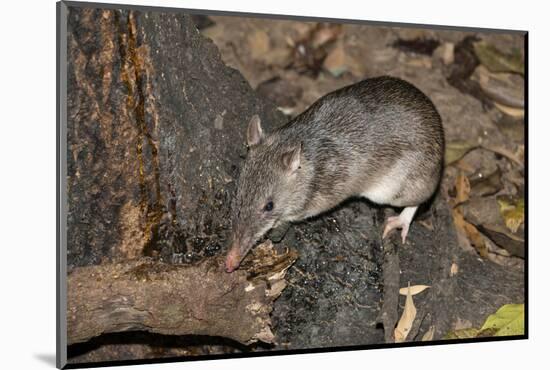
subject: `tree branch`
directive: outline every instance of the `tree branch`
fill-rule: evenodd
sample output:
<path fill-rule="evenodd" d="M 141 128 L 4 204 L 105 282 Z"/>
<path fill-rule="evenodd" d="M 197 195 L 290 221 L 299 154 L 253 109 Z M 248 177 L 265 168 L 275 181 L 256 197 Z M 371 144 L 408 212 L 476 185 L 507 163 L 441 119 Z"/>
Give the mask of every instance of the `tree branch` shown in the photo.
<path fill-rule="evenodd" d="M 272 310 L 272 304 L 287 284 L 284 278 L 286 271 L 298 256 L 294 250 L 277 255 L 269 241 L 257 247 L 254 254 L 243 262 L 244 268 L 229 274 L 224 272 L 222 258 L 210 258 L 196 265 L 170 265 L 145 258 L 117 263 L 76 268 L 68 275 L 68 343 L 72 344 L 86 341 L 100 334 L 133 330 L 142 330 L 155 333 L 174 335 L 205 335 L 226 337 L 245 344 L 261 341 L 268 343 L 274 343 L 274 336 L 270 328 L 271 323 L 269 315 Z"/>

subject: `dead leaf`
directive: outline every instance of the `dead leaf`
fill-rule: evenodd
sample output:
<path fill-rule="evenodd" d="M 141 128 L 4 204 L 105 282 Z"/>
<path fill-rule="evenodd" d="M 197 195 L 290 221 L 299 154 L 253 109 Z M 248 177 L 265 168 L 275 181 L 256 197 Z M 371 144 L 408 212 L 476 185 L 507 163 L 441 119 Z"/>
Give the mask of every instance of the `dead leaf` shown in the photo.
<path fill-rule="evenodd" d="M 469 196 L 471 188 L 469 180 L 464 174 L 463 172 L 460 172 L 456 179 L 455 185 L 456 191 L 456 196 L 454 202 L 454 207 L 465 202 L 469 199 Z"/>
<path fill-rule="evenodd" d="M 465 221 L 464 227 L 467 235 L 474 246 L 480 255 L 482 257 L 486 257 L 488 252 L 487 247 L 482 236 L 479 232 L 477 228 L 473 225 Z"/>
<path fill-rule="evenodd" d="M 479 230 L 498 246 L 508 251 L 513 256 L 524 258 L 525 252 L 525 245 L 522 228 L 520 227 L 517 234 L 512 233 L 505 225 L 483 224 L 479 226 Z"/>
<path fill-rule="evenodd" d="M 410 288 L 410 294 L 414 296 L 415 295 L 425 290 L 425 289 L 430 288 L 430 286 L 424 285 L 415 285 L 413 286 L 405 287 L 400 289 L 399 292 L 399 294 L 403 295 L 407 295 Z"/>
<path fill-rule="evenodd" d="M 512 233 L 516 233 L 519 227 L 523 224 L 525 215 L 524 204 L 524 198 L 520 197 L 515 199 L 509 196 L 498 196 L 497 199 L 500 208 L 500 212 L 504 220 L 506 226 Z"/>
<path fill-rule="evenodd" d="M 445 165 L 447 166 L 452 164 L 465 156 L 469 152 L 474 149 L 478 147 L 478 145 L 476 142 L 466 141 L 453 141 L 455 142 L 450 142 L 446 144 L 445 153 Z"/>
<path fill-rule="evenodd" d="M 459 160 L 453 163 L 453 167 L 454 166 L 460 170 L 461 170 L 467 173 L 473 173 L 477 169 L 463 159 L 459 159 Z"/>
<path fill-rule="evenodd" d="M 471 224 L 464 219 L 461 209 L 459 208 L 453 209 L 453 219 L 456 227 L 467 236 L 470 242 L 475 248 L 481 257 L 486 257 L 488 252 L 487 247 L 482 236 L 474 225 Z"/>
<path fill-rule="evenodd" d="M 453 326 L 454 330 L 462 330 L 472 328 L 473 325 L 471 321 L 466 319 L 461 319 L 463 318 L 458 317 L 454 323 Z"/>
<path fill-rule="evenodd" d="M 420 221 L 416 221 L 422 226 L 430 231 L 434 231 L 434 227 L 432 221 L 430 220 L 418 220 Z"/>
<path fill-rule="evenodd" d="M 523 119 L 525 114 L 525 112 L 523 108 L 518 108 L 512 107 L 495 102 L 494 103 L 495 107 L 503 113 L 513 117 Z"/>
<path fill-rule="evenodd" d="M 272 66 L 280 67 L 281 68 L 285 68 L 290 65 L 292 61 L 291 58 L 292 54 L 290 48 L 281 47 L 277 47 L 271 49 L 263 55 L 262 59 L 268 64 Z"/>
<path fill-rule="evenodd" d="M 414 305 L 410 288 L 410 282 L 409 287 L 405 303 L 405 306 L 401 317 L 394 331 L 395 342 L 398 343 L 405 341 L 406 338 L 412 327 L 417 311 Z"/>
<path fill-rule="evenodd" d="M 317 48 L 327 44 L 337 39 L 342 32 L 342 25 L 333 23 L 320 23 L 315 29 L 311 37 L 311 44 L 313 48 Z"/>
<path fill-rule="evenodd" d="M 524 73 L 524 63 L 523 58 L 519 50 L 509 54 L 504 53 L 496 48 L 496 47 L 483 41 L 473 43 L 475 53 L 481 63 L 487 67 L 491 72 L 514 72 L 523 75 Z"/>
<path fill-rule="evenodd" d="M 405 63 L 409 66 L 413 67 L 431 69 L 432 67 L 432 59 L 429 57 L 421 57 L 417 58 L 411 58 L 405 61 Z"/>
<path fill-rule="evenodd" d="M 433 56 L 437 59 L 440 59 L 443 63 L 445 65 L 449 65 L 453 63 L 454 61 L 454 44 L 450 42 L 444 42 L 444 43 L 434 50 Z"/>
<path fill-rule="evenodd" d="M 429 327 L 428 331 L 422 336 L 421 341 L 429 341 L 433 340 L 435 331 L 435 325 L 434 327 L 433 325 Z"/>
<path fill-rule="evenodd" d="M 476 68 L 476 69 L 471 79 L 478 81 L 481 89 L 485 95 L 495 102 L 503 105 L 522 109 L 524 106 L 524 82 L 523 77 L 516 74 L 508 73 L 491 73 L 485 66 L 481 65 Z"/>
<path fill-rule="evenodd" d="M 294 69 L 300 73 L 305 73 L 317 77 L 320 71 L 329 49 L 333 42 L 337 39 L 341 32 L 341 25 L 328 23 L 319 23 L 306 34 L 294 42 L 292 62 L 290 64 Z"/>
<path fill-rule="evenodd" d="M 467 329 L 462 329 L 447 333 L 443 339 L 469 339 L 474 338 L 478 335 L 479 330 L 475 328 L 465 328 Z"/>
<path fill-rule="evenodd" d="M 338 77 L 348 70 L 349 67 L 346 62 L 346 54 L 343 45 L 340 44 L 331 51 L 326 58 L 322 66 L 328 71 L 335 77 Z"/>
<path fill-rule="evenodd" d="M 261 30 L 257 30 L 248 35 L 247 39 L 248 45 L 252 58 L 256 60 L 261 60 L 265 54 L 269 51 L 270 47 L 270 39 L 268 35 L 265 31 Z"/>
<path fill-rule="evenodd" d="M 459 270 L 458 266 L 457 264 L 453 262 L 451 266 L 450 272 L 450 276 L 452 277 L 458 274 Z"/>

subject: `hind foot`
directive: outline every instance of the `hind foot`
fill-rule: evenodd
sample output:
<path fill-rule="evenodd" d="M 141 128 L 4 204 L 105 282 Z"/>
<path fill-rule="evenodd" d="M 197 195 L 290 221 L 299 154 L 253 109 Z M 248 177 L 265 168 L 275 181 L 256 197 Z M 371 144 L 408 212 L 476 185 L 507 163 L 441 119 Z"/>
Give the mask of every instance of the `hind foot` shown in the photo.
<path fill-rule="evenodd" d="M 385 228 L 384 229 L 382 238 L 384 239 L 392 230 L 401 228 L 402 243 L 405 244 L 410 224 L 418 207 L 405 207 L 399 216 L 394 216 L 388 217 Z"/>

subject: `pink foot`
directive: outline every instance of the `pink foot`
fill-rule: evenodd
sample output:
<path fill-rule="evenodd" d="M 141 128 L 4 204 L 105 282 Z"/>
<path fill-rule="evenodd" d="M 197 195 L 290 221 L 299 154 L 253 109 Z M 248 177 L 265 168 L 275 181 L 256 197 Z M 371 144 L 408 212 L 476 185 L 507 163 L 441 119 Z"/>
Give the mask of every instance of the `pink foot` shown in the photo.
<path fill-rule="evenodd" d="M 398 216 L 391 216 L 393 217 L 388 217 L 386 225 L 384 229 L 383 236 L 383 240 L 392 230 L 397 229 L 402 229 L 401 234 L 402 239 L 402 243 L 405 244 L 409 228 L 409 223 L 408 223 L 404 220 L 403 220 Z"/>
<path fill-rule="evenodd" d="M 418 207 L 414 206 L 415 207 L 405 207 L 399 216 L 394 216 L 388 217 L 383 233 L 383 239 L 394 229 L 401 229 L 402 244 L 405 244 L 407 235 L 409 230 L 409 226 L 411 222 Z"/>

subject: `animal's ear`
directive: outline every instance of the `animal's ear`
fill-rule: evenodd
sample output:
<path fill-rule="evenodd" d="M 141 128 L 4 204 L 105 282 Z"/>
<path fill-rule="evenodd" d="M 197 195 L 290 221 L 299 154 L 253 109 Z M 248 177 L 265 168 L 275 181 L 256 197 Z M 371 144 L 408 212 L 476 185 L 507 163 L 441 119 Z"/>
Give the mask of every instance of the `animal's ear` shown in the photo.
<path fill-rule="evenodd" d="M 282 155 L 282 161 L 283 167 L 287 170 L 290 175 L 296 172 L 300 166 L 301 159 L 302 143 L 300 143 L 294 148 L 287 152 Z"/>
<path fill-rule="evenodd" d="M 261 125 L 261 121 L 258 115 L 254 115 L 249 122 L 247 132 L 247 146 L 251 147 L 260 143 L 264 136 L 263 131 Z"/>

